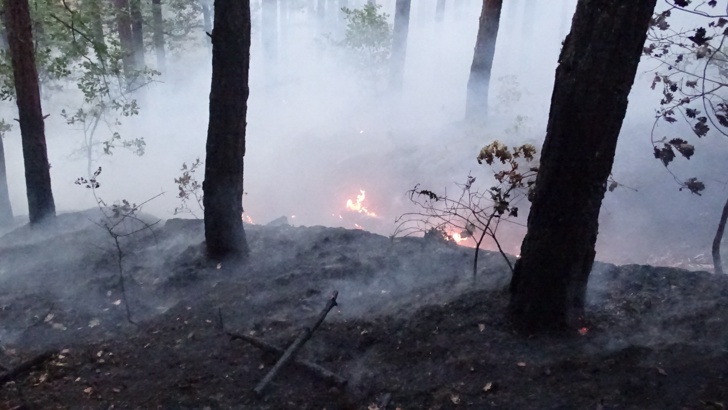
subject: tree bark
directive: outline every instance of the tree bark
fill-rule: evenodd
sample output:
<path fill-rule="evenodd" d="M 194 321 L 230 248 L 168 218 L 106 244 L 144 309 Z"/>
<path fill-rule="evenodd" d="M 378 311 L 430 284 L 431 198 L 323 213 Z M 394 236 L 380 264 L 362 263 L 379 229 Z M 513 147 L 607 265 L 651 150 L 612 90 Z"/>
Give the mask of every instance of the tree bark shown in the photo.
<path fill-rule="evenodd" d="M 407 41 L 411 4 L 411 0 L 397 0 L 395 6 L 395 12 L 393 32 L 392 52 L 390 62 L 390 88 L 394 91 L 400 91 L 403 85 L 404 69 L 406 57 Z"/>
<path fill-rule="evenodd" d="M 132 37 L 134 46 L 134 58 L 137 70 L 143 69 L 145 65 L 145 60 L 144 53 L 145 49 L 144 45 L 143 26 L 143 18 L 141 10 L 141 0 L 129 0 L 130 13 L 132 33 Z"/>
<path fill-rule="evenodd" d="M 205 235 L 208 256 L 214 259 L 230 257 L 247 257 L 248 248 L 242 221 L 243 205 L 243 186 L 246 125 L 251 36 L 250 0 L 214 0 L 214 27 L 212 33 L 212 75 L 205 168 L 205 179 L 203 183 Z"/>
<path fill-rule="evenodd" d="M 4 149 L 3 136 L 0 134 L 0 228 L 4 228 L 12 226 L 13 222 L 13 213 L 9 195 L 6 170 Z"/>
<path fill-rule="evenodd" d="M 95 53 L 100 60 L 105 60 L 107 53 L 103 28 L 102 11 L 102 3 L 97 0 L 85 0 L 83 4 L 88 11 L 91 21 L 91 33 L 94 44 L 93 45 Z"/>
<path fill-rule="evenodd" d="M 502 6 L 502 0 L 483 0 L 483 4 L 470 75 L 468 83 L 466 106 L 466 120 L 473 121 L 485 121 L 488 113 L 488 100 L 489 86 L 494 56 Z"/>
<path fill-rule="evenodd" d="M 583 313 L 588 278 L 595 256 L 599 211 L 613 162 L 618 137 L 628 104 L 628 95 L 633 83 L 656 0 L 637 0 L 618 2 L 611 0 L 579 0 L 571 31 L 564 43 L 557 68 L 548 125 L 528 223 L 528 228 L 510 286 L 511 293 L 510 310 L 516 323 L 530 330 L 550 330 L 572 325 Z"/>
<path fill-rule="evenodd" d="M 163 21 L 161 0 L 152 0 L 153 33 L 153 41 L 155 50 L 157 66 L 157 71 L 164 73 L 166 70 L 166 56 L 164 40 L 164 36 Z"/>
<path fill-rule="evenodd" d="M 435 18 L 436 22 L 440 22 L 444 21 L 444 14 L 446 5 L 446 1 L 444 0 L 437 0 L 435 14 Z"/>
<path fill-rule="evenodd" d="M 714 264 L 714 273 L 719 274 L 723 274 L 722 261 L 720 253 L 721 242 L 724 235 L 725 227 L 728 220 L 728 199 L 724 207 L 722 213 L 714 239 L 712 246 L 712 253 Z"/>
<path fill-rule="evenodd" d="M 137 66 L 133 32 L 128 0 L 114 0 L 114 4 L 116 13 L 116 22 L 122 56 L 122 66 L 126 82 L 127 88 L 131 89 L 135 87 L 137 72 Z"/>
<path fill-rule="evenodd" d="M 51 185 L 50 173 L 44 129 L 44 121 L 40 98 L 38 75 L 36 68 L 32 28 L 28 4 L 28 0 L 5 0 L 5 7 L 8 41 L 12 63 L 22 142 L 30 224 L 34 225 L 55 218 L 55 208 Z"/>

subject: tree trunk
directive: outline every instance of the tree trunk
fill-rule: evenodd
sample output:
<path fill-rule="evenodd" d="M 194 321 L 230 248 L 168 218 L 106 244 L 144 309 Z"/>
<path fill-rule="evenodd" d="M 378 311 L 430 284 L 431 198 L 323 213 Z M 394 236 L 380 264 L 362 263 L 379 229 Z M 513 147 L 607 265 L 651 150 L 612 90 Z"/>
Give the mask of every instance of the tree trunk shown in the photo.
<path fill-rule="evenodd" d="M 722 212 L 722 213 L 714 239 L 712 246 L 712 253 L 714 264 L 714 273 L 719 274 L 723 274 L 722 262 L 720 252 L 721 242 L 723 237 L 726 224 L 728 220 L 728 200 L 727 200 Z"/>
<path fill-rule="evenodd" d="M 201 7 L 203 18 L 203 25 L 205 33 L 211 34 L 212 30 L 212 18 L 210 6 L 210 0 L 200 0 Z M 211 54 L 212 51 L 212 46 L 211 37 L 208 35 L 206 40 Z"/>
<path fill-rule="evenodd" d="M 153 41 L 155 50 L 157 65 L 157 70 L 162 73 L 166 71 L 166 57 L 164 40 L 162 11 L 161 0 L 152 0 L 153 33 Z"/>
<path fill-rule="evenodd" d="M 129 0 L 130 13 L 132 33 L 132 37 L 134 46 L 134 58 L 137 70 L 143 69 L 145 65 L 145 60 L 144 53 L 145 49 L 144 45 L 143 26 L 143 18 L 141 8 L 141 0 Z"/>
<path fill-rule="evenodd" d="M 390 89 L 395 91 L 401 90 L 403 85 L 404 69 L 405 64 L 409 21 L 411 4 L 411 0 L 397 0 L 395 7 L 395 14 L 393 32 L 392 52 L 390 63 Z"/>
<path fill-rule="evenodd" d="M 468 83 L 466 106 L 466 120 L 473 121 L 485 121 L 488 113 L 488 92 L 495 50 L 502 4 L 502 0 L 483 0 L 483 4 L 470 75 Z"/>
<path fill-rule="evenodd" d="M 11 227 L 13 223 L 13 214 L 9 196 L 5 160 L 3 137 L 4 136 L 0 135 L 0 228 L 4 228 Z"/>
<path fill-rule="evenodd" d="M 11 56 L 18 109 L 24 161 L 30 224 L 35 225 L 55 217 L 55 207 L 52 192 L 44 129 L 44 119 L 40 99 L 38 76 L 36 68 L 31 22 L 28 4 L 28 0 L 5 0 L 5 9 L 9 47 Z"/>
<path fill-rule="evenodd" d="M 571 31 L 564 43 L 557 68 L 548 125 L 528 223 L 528 228 L 510 286 L 511 293 L 510 310 L 516 323 L 530 330 L 551 330 L 573 324 L 583 313 L 588 278 L 595 256 L 599 211 L 612 165 L 618 137 L 628 104 L 628 95 L 632 86 L 656 0 L 637 0 L 618 2 L 611 0 L 579 0 Z"/>
<path fill-rule="evenodd" d="M 107 53 L 103 28 L 102 15 L 102 3 L 97 0 L 85 0 L 83 4 L 88 11 L 91 22 L 91 33 L 94 44 L 93 45 L 94 50 L 98 58 L 103 61 L 106 57 Z"/>
<path fill-rule="evenodd" d="M 246 121 L 251 37 L 250 0 L 216 0 L 214 4 L 214 27 L 212 33 L 212 77 L 210 97 L 209 122 L 206 150 L 204 193 L 203 199 L 206 245 L 209 257 L 216 259 L 247 256 L 248 248 L 242 222 L 243 172 L 245 149 Z"/>
<path fill-rule="evenodd" d="M 128 90 L 134 88 L 136 81 L 137 72 L 136 54 L 134 48 L 134 41 L 130 14 L 128 0 L 114 0 L 114 5 L 116 9 L 116 22 L 122 56 L 122 66 Z"/>
<path fill-rule="evenodd" d="M 437 0 L 436 6 L 435 17 L 436 22 L 440 22 L 444 21 L 444 15 L 446 3 L 446 0 Z"/>

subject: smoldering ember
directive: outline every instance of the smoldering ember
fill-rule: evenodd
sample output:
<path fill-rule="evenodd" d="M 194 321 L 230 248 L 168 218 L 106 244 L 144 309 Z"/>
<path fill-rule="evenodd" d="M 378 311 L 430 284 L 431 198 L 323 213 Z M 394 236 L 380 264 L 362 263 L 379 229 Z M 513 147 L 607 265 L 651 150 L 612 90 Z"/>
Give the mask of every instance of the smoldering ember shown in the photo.
<path fill-rule="evenodd" d="M 728 141 L 728 0 L 511 0 L 63 0 L 3 0 L 0 11 L 0 409 L 722 409 L 728 407 L 728 277 L 724 271 Z"/>

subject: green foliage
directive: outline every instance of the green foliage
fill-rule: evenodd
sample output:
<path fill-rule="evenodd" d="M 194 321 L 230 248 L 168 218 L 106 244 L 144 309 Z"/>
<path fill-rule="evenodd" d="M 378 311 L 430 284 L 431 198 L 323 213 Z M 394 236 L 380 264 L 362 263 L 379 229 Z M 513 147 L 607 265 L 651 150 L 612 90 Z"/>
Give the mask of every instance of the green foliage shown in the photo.
<path fill-rule="evenodd" d="M 341 8 L 346 22 L 345 38 L 335 44 L 347 51 L 348 56 L 356 69 L 366 78 L 376 83 L 383 78 L 387 71 L 387 63 L 391 55 L 392 37 L 392 27 L 387 21 L 388 15 L 379 11 L 381 6 L 368 3 L 360 9 Z"/>
<path fill-rule="evenodd" d="M 181 205 L 174 210 L 174 214 L 189 213 L 194 217 L 199 219 L 195 211 L 190 207 L 190 203 L 194 200 L 199 211 L 204 211 L 202 185 L 196 178 L 196 172 L 202 167 L 203 163 L 198 158 L 188 166 L 186 163 L 183 163 L 181 169 L 183 175 L 173 180 L 178 186 L 178 198 L 180 199 Z"/>

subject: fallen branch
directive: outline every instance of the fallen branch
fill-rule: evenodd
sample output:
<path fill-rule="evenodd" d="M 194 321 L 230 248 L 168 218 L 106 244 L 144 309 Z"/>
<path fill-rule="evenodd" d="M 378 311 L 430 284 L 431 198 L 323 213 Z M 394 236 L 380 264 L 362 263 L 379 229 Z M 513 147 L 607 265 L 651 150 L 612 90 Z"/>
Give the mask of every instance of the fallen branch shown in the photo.
<path fill-rule="evenodd" d="M 0 376 L 0 386 L 1 386 L 8 382 L 12 381 L 18 377 L 28 372 L 33 368 L 53 358 L 58 352 L 57 350 L 50 350 L 37 355 L 22 363 Z"/>
<path fill-rule="evenodd" d="M 317 320 L 311 328 L 304 328 L 296 339 L 287 349 L 283 354 L 278 361 L 258 385 L 253 389 L 258 396 L 261 396 L 265 388 L 274 378 L 283 367 L 294 358 L 296 354 L 311 337 L 323 321 L 331 309 L 337 305 L 336 299 L 338 295 L 338 291 L 334 291 L 334 293 L 329 301 L 320 314 Z"/>
<path fill-rule="evenodd" d="M 317 364 L 302 360 L 294 360 L 293 362 L 309 371 L 325 381 L 339 387 L 346 386 L 348 380 Z M 285 351 L 281 348 L 268 343 L 258 338 L 237 333 L 227 332 L 227 335 L 231 337 L 232 340 L 242 340 L 268 353 L 274 354 L 281 356 Z"/>

